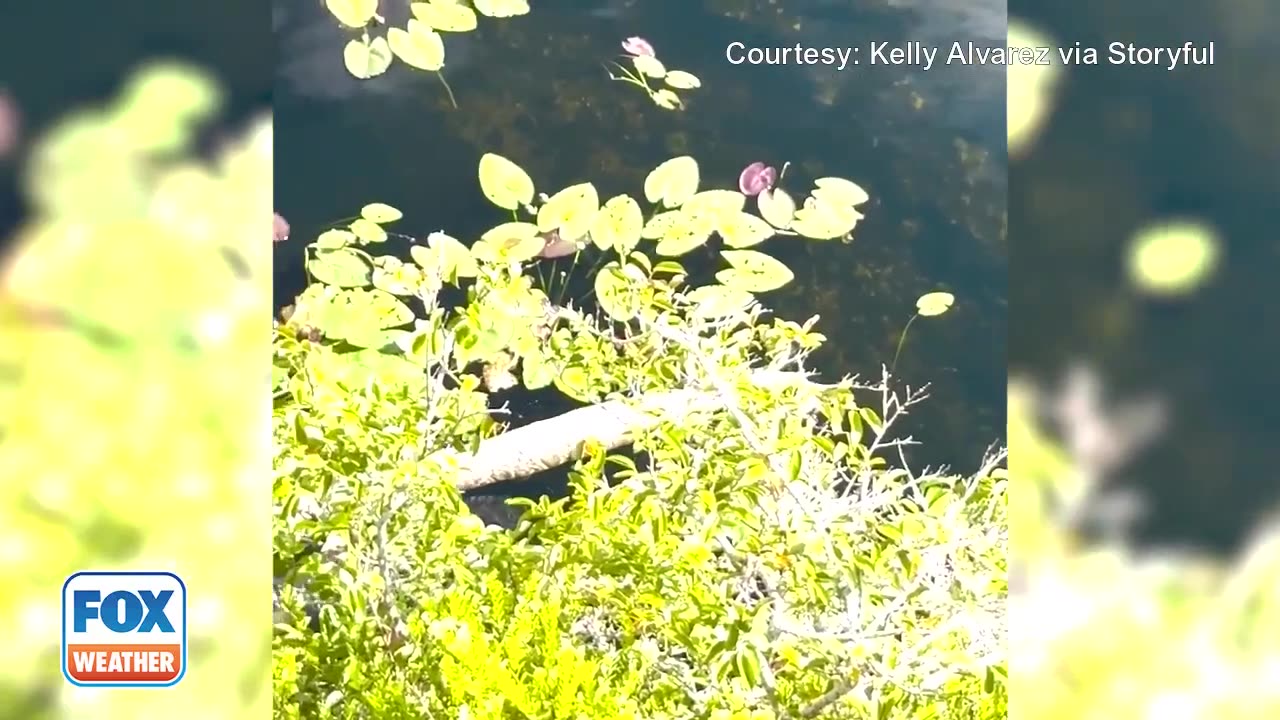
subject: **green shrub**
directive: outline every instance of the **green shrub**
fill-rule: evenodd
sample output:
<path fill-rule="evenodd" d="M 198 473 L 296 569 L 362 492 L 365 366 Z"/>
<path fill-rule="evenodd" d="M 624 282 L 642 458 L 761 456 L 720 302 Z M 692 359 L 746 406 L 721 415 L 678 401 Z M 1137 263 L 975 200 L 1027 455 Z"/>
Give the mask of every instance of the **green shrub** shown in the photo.
<path fill-rule="evenodd" d="M 507 160 L 489 155 L 481 164 L 481 188 L 514 217 L 470 247 L 439 233 L 412 250 L 413 263 L 371 253 L 401 213 L 384 205 L 370 205 L 351 226 L 322 234 L 307 250 L 314 281 L 276 331 L 275 485 L 278 597 L 274 696 L 277 717 L 600 718 L 993 718 L 1006 716 L 1003 634 L 1006 587 L 1004 481 L 997 453 L 974 476 L 915 475 L 889 461 L 900 456 L 890 428 L 921 396 L 894 392 L 887 379 L 819 384 L 803 362 L 824 340 L 813 325 L 768 318 L 755 297 L 790 280 L 790 270 L 764 253 L 744 249 L 780 232 L 744 211 L 745 197 L 732 190 L 698 190 L 696 162 L 679 158 L 655 169 L 644 190 L 654 210 L 646 220 L 630 198 L 600 203 L 589 183 L 537 200 L 530 178 Z M 572 494 L 560 500 L 523 501 L 525 515 L 512 531 L 484 525 L 464 505 L 458 490 L 565 464 Z M 582 257 L 598 257 L 593 314 L 553 302 L 528 272 L 549 242 L 578 240 Z M 490 393 L 517 383 L 527 392 L 563 393 L 588 407 L 505 433 Z M 719 235 L 730 246 L 715 284 L 690 289 L 677 257 Z M 815 235 L 841 236 L 862 216 L 833 192 L 798 210 Z M 442 307 L 444 293 L 466 293 L 464 303 Z"/>

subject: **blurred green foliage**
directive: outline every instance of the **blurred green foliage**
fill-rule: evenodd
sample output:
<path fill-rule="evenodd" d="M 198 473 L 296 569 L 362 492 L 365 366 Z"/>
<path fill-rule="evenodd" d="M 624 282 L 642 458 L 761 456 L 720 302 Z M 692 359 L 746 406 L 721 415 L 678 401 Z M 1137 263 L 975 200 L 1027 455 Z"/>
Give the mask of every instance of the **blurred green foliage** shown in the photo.
<path fill-rule="evenodd" d="M 272 129 L 266 118 L 205 160 L 190 151 L 196 130 L 221 106 L 221 91 L 205 73 L 173 62 L 141 67 L 113 103 L 73 111 L 38 142 L 24 176 L 34 210 L 0 269 L 0 483 L 0 560 L 7 586 L 1 597 L 0 715 L 30 718 L 91 717 L 100 718 L 264 716 L 268 711 L 269 488 L 261 472 L 269 459 L 266 367 L 270 334 L 262 314 L 269 301 L 270 263 L 267 223 L 272 211 Z M 60 589 L 67 575 L 83 569 L 170 570 L 185 579 L 189 594 L 189 669 L 179 686 L 164 691 L 81 689 L 68 685 L 59 671 Z"/>
<path fill-rule="evenodd" d="M 1036 720 L 1076 718 L 1219 718 L 1226 720 L 1277 716 L 1280 711 L 1280 568 L 1280 532 L 1274 527 L 1260 535 L 1240 561 L 1229 565 L 1185 555 L 1137 557 L 1121 546 L 1080 547 L 1057 519 L 1056 510 L 1085 491 L 1067 458 L 1030 423 L 1030 397 L 1025 387 L 1011 390 L 1010 461 L 1017 484 L 1010 495 L 1011 561 L 1018 589 L 1010 596 L 1010 688 L 1019 716 Z"/>

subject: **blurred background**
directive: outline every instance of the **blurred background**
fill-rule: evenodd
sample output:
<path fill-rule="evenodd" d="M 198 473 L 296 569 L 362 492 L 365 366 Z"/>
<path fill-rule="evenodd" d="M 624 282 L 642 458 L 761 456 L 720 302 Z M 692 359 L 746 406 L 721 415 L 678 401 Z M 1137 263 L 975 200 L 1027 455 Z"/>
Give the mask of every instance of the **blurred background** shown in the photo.
<path fill-rule="evenodd" d="M 1275 378 L 1280 329 L 1269 306 L 1280 263 L 1276 221 L 1280 205 L 1280 6 L 1266 1 L 1144 3 L 1087 1 L 1068 4 L 1028 0 L 1008 3 L 1011 45 L 1100 47 L 1100 64 L 1009 69 L 1009 214 L 1013 246 L 1010 276 L 1010 414 L 1014 580 L 1011 602 L 1012 707 L 1016 717 L 1230 718 L 1275 716 L 1280 705 L 1280 548 L 1273 519 L 1280 494 L 1280 385 Z M 1215 64 L 1177 68 L 1107 64 L 1104 48 L 1114 41 L 1149 47 L 1178 47 L 1189 41 L 1202 48 L 1213 42 Z"/>
<path fill-rule="evenodd" d="M 0 563 L 6 589 L 0 595 L 0 718 L 232 717 L 269 714 L 270 474 L 268 383 L 270 259 L 266 238 L 271 207 L 271 45 L 269 8 L 255 0 L 192 4 L 133 0 L 107 3 L 73 0 L 55 3 L 6 3 L 0 10 L 0 412 Z M 78 689 L 67 684 L 59 668 L 60 590 L 68 574 L 84 569 L 172 570 L 188 587 L 189 673 L 169 691 Z"/>

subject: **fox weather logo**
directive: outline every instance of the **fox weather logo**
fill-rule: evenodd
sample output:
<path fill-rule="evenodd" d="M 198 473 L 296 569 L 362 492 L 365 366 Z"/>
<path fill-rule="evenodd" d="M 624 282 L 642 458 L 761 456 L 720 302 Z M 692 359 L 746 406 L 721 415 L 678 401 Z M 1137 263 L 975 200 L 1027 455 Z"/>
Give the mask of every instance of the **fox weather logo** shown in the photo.
<path fill-rule="evenodd" d="M 61 656 L 63 674 L 71 684 L 86 687 L 167 687 L 179 683 L 186 671 L 187 637 L 186 614 L 187 600 L 185 583 L 171 572 L 101 572 L 85 571 L 72 574 L 64 584 L 62 592 L 62 633 Z"/>

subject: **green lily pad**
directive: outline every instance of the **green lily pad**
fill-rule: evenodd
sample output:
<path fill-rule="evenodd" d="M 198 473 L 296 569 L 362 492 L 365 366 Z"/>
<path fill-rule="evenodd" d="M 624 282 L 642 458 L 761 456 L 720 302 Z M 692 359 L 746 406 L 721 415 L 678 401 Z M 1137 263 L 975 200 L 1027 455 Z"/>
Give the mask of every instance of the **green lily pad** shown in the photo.
<path fill-rule="evenodd" d="M 784 286 L 794 278 L 794 274 L 785 264 L 766 254 L 751 250 L 725 250 L 720 253 L 732 267 L 716 273 L 716 279 L 726 286 L 754 293 L 768 292 Z"/>

